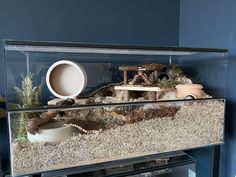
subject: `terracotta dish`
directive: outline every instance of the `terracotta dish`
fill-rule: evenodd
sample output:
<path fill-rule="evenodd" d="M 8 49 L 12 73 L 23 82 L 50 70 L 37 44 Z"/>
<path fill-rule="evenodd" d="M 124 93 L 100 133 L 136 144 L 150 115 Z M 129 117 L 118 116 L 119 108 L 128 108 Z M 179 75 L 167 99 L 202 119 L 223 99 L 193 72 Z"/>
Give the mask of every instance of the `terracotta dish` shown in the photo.
<path fill-rule="evenodd" d="M 203 96 L 203 86 L 200 84 L 178 84 L 176 87 L 176 92 L 177 98 L 183 99 L 194 98 L 192 99 L 202 98 Z"/>

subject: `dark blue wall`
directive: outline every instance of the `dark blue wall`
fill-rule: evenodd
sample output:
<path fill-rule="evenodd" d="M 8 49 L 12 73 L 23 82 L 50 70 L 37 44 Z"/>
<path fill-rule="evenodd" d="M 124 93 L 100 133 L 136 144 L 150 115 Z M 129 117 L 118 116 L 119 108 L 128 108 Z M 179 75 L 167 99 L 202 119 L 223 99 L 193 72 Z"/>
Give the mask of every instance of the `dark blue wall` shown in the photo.
<path fill-rule="evenodd" d="M 72 0 L 68 1 L 64 0 L 26 0 L 22 1 L 2 0 L 0 2 L 0 20 L 1 24 L 0 31 L 0 39 L 42 40 L 79 42 L 100 43 L 132 44 L 139 45 L 178 45 L 179 29 L 179 0 L 175 1 L 169 0 L 130 0 L 126 1 L 114 0 Z M 2 91 L 0 87 L 0 95 Z"/>
<path fill-rule="evenodd" d="M 204 47 L 229 48 L 229 61 L 228 76 L 227 99 L 226 128 L 226 143 L 221 149 L 220 174 L 221 177 L 234 177 L 236 174 L 236 128 L 236 92 L 235 88 L 236 84 L 235 78 L 236 70 L 236 19 L 235 21 L 236 13 L 236 0 L 224 0 L 226 1 L 218 0 L 200 0 L 196 1 L 182 0 L 180 2 L 180 46 L 199 47 L 199 46 Z M 208 154 L 205 153 L 206 149 L 198 150 L 196 156 L 203 161 L 211 160 L 210 149 Z M 202 177 L 206 176 L 204 171 L 206 168 L 209 172 L 209 165 L 202 163 L 197 167 L 201 168 L 200 172 Z"/>
<path fill-rule="evenodd" d="M 143 0 L 131 0 L 127 1 L 111 0 L 102 0 L 98 1 L 94 0 L 72 0 L 68 1 L 64 0 L 53 0 L 49 1 L 45 0 L 29 0 L 21 1 L 1 0 L 0 12 L 1 14 L 0 19 L 1 23 L 0 38 L 7 38 L 28 39 L 43 40 L 74 41 L 104 43 L 140 44 L 154 45 L 178 45 L 179 9 L 179 1 L 163 0 L 151 0 L 147 1 Z"/>
<path fill-rule="evenodd" d="M 66 41 L 73 42 L 106 43 L 145 45 L 159 45 L 178 46 L 179 38 L 179 0 L 175 1 L 171 0 L 129 0 L 125 1 L 115 0 L 69 0 L 26 0 L 22 1 L 4 0 L 0 0 L 0 40 L 5 39 L 32 40 Z M 6 127 L 6 119 L 0 121 L 0 129 L 5 131 L 0 132 L 0 149 L 4 159 L 4 163 L 6 163 L 7 157 L 6 153 L 8 146 L 5 142 L 7 138 L 7 131 L 1 127 Z M 3 81 L 3 72 L 2 60 L 0 60 L 0 80 Z M 0 94 L 3 94 L 4 88 L 2 81 L 0 84 Z M 0 45 L 1 50 L 0 55 L 3 56 L 2 45 Z"/>

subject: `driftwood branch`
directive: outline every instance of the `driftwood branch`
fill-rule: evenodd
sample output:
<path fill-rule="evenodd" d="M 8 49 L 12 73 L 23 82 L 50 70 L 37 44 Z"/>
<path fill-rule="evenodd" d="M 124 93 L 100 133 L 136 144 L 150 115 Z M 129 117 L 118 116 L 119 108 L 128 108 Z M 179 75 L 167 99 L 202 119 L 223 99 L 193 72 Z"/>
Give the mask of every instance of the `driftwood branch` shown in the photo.
<path fill-rule="evenodd" d="M 48 123 L 52 118 L 56 116 L 57 112 L 51 111 L 47 111 L 49 112 L 42 113 L 39 118 L 35 117 L 37 118 L 33 118 L 28 121 L 26 125 L 27 131 L 31 134 L 35 135 L 38 131 L 38 128 L 43 125 Z"/>
<path fill-rule="evenodd" d="M 56 103 L 56 106 L 64 107 L 68 107 L 74 105 L 75 104 L 75 100 L 71 98 L 67 98 L 66 100 L 62 100 Z"/>
<path fill-rule="evenodd" d="M 37 117 L 33 118 L 28 121 L 26 125 L 27 131 L 31 134 L 35 135 L 38 131 L 38 128 L 41 126 L 46 124 L 51 121 L 51 119 L 57 115 L 57 112 L 55 111 L 49 111 L 42 113 L 39 117 L 39 118 Z M 56 104 L 56 106 L 66 107 L 69 106 L 73 106 L 71 105 L 75 104 L 75 100 L 70 98 L 69 98 L 65 100 L 63 100 L 61 101 Z"/>

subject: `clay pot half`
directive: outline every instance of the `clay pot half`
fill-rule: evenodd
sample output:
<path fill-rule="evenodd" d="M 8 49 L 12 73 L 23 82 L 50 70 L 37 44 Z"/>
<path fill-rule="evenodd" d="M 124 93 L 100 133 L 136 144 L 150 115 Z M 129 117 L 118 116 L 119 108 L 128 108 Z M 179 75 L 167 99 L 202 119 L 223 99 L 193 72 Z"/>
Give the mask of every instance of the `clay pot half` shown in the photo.
<path fill-rule="evenodd" d="M 202 98 L 203 96 L 203 86 L 200 84 L 178 84 L 176 87 L 176 92 L 177 98 L 183 99 L 192 98 L 196 99 L 198 98 Z"/>

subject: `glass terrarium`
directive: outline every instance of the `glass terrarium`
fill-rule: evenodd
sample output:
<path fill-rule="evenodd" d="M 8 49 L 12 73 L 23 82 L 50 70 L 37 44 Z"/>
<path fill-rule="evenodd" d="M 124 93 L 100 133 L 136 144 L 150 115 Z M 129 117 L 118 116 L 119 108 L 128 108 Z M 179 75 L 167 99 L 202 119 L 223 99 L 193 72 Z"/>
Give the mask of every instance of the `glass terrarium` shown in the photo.
<path fill-rule="evenodd" d="M 226 88 L 228 55 L 226 49 L 193 48 L 139 46 L 104 45 L 24 41 L 12 41 L 8 40 L 4 42 L 5 48 L 6 98 L 9 124 L 12 176 L 39 173 L 62 169 L 68 170 L 85 166 L 93 166 L 97 164 L 128 160 L 139 157 L 144 157 L 150 155 L 171 152 L 223 143 L 224 135 L 224 121 Z"/>

